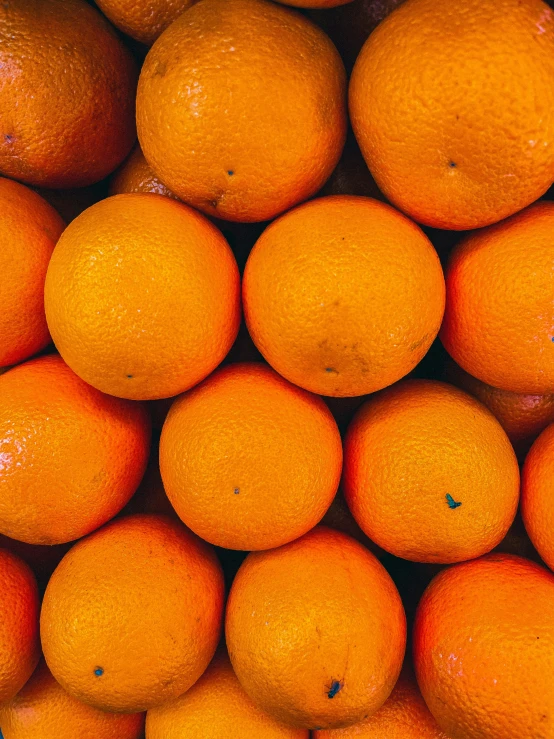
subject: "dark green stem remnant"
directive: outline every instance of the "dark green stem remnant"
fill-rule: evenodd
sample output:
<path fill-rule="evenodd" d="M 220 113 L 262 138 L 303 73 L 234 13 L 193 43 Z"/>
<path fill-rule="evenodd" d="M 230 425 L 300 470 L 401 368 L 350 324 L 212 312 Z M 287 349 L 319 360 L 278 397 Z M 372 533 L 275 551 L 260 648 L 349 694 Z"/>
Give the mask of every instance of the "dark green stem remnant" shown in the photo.
<path fill-rule="evenodd" d="M 334 698 L 336 694 L 340 691 L 343 686 L 341 682 L 339 681 L 333 680 L 330 687 L 328 690 L 327 695 L 329 699 L 330 699 Z"/>
<path fill-rule="evenodd" d="M 451 495 L 450 494 L 446 494 L 446 500 L 448 505 L 450 509 L 454 509 L 462 505 L 462 503 L 460 502 L 455 501 Z"/>

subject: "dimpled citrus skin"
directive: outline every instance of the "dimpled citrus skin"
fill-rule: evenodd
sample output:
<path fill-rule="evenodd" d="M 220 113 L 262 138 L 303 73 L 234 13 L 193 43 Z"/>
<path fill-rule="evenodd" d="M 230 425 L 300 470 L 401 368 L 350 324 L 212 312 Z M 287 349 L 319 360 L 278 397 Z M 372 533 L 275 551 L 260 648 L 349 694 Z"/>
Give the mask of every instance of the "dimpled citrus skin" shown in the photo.
<path fill-rule="evenodd" d="M 100 180 L 113 171 L 129 152 L 135 139 L 134 105 L 137 71 L 134 59 L 102 16 L 83 0 L 8 0 L 0 5 L 0 66 L 3 72 L 0 87 L 0 172 L 30 184 L 56 188 L 81 187 Z"/>
<path fill-rule="evenodd" d="M 240 278 L 234 257 L 222 233 L 203 216 L 185 205 L 159 195 L 134 193 L 114 196 L 95 204 L 69 225 L 57 245 L 48 268 L 45 290 L 46 315 L 51 334 L 60 353 L 76 373 L 92 386 L 115 396 L 141 400 L 174 396 L 204 379 L 226 356 L 237 334 L 240 321 Z"/>
<path fill-rule="evenodd" d="M 547 739 L 552 736 L 554 716 L 554 692 L 551 677 L 554 666 L 554 575 L 539 565 L 514 555 L 494 554 L 444 570 L 429 585 L 419 604 L 414 629 L 414 661 L 418 683 L 427 704 L 442 729 L 453 739 Z"/>
<path fill-rule="evenodd" d="M 0 285 L 0 366 L 4 366 L 19 363 L 45 347 L 50 339 L 44 312 L 44 283 L 48 263 L 56 242 L 64 228 L 64 223 L 56 211 L 39 195 L 19 183 L 0 177 L 0 251 L 2 258 L 2 278 Z"/>
<path fill-rule="evenodd" d="M 398 380 L 412 370 L 424 356 L 438 332 L 444 309 L 444 279 L 438 257 L 429 240 L 417 226 L 388 205 L 369 198 L 350 196 L 331 196 L 311 201 L 285 214 L 264 231 L 250 254 L 244 274 L 243 295 L 245 316 L 250 335 L 267 361 L 288 380 L 310 391 L 329 396 L 357 396 L 378 390 Z"/>
<path fill-rule="evenodd" d="M 207 670 L 191 689 L 174 701 L 149 711 L 147 715 L 147 739 L 228 739 L 232 737 L 239 739 L 309 739 L 309 732 L 302 729 L 296 729 L 279 723 L 259 709 L 250 699 L 241 687 L 224 650 L 219 650 Z"/>
<path fill-rule="evenodd" d="M 447 368 L 447 377 L 448 381 L 473 395 L 490 409 L 506 432 L 518 455 L 524 455 L 537 437 L 549 424 L 554 422 L 554 394 L 535 394 L 515 393 L 497 388 L 487 384 L 468 374 L 452 361 Z"/>
<path fill-rule="evenodd" d="M 327 730 L 312 731 L 312 739 L 450 739 L 440 729 L 423 700 L 415 679 L 410 670 L 404 669 L 401 674 L 389 698 L 379 710 L 371 716 L 359 723 L 345 729 Z"/>
<path fill-rule="evenodd" d="M 351 121 L 362 151 L 375 180 L 387 198 L 417 221 L 442 229 L 465 229 L 483 227 L 511 215 L 539 198 L 554 181 L 554 50 L 554 12 L 540 0 L 466 0 L 462 5 L 446 0 L 407 0 L 384 20 L 370 36 L 357 59 L 351 79 L 349 97 Z"/>
<path fill-rule="evenodd" d="M 504 222 L 467 236 L 453 249 L 446 270 L 447 299 L 441 339 L 448 352 L 462 368 L 485 383 L 517 393 L 554 394 L 554 283 L 552 279 L 554 260 L 554 202 L 539 202 Z"/>
<path fill-rule="evenodd" d="M 2 595 L 0 602 L 0 704 L 12 699 L 29 679 L 38 662 L 40 654 L 39 631 L 39 616 L 40 602 L 36 580 L 31 570 L 23 560 L 5 549 L 0 549 L 0 584 Z"/>
<path fill-rule="evenodd" d="M 118 714 L 104 712 L 80 702 L 71 696 L 54 680 L 45 663 L 42 660 L 33 675 L 18 695 L 9 703 L 0 707 L 0 722 L 4 739 L 49 739 L 54 736 L 58 739 L 141 739 L 144 725 L 144 714 Z"/>
<path fill-rule="evenodd" d="M 335 420 L 323 400 L 290 384 L 267 366 L 255 363 L 231 364 L 215 372 L 208 379 L 175 402 L 164 425 L 160 447 L 160 467 L 167 495 L 182 521 L 205 540 L 222 547 L 247 551 L 273 548 L 298 538 L 318 523 L 329 507 L 338 488 L 342 466 L 342 443 Z"/>
<path fill-rule="evenodd" d="M 160 36 L 163 31 L 197 0 L 98 0 L 97 5 L 113 24 L 129 36 L 145 44 L 150 45 Z"/>
<path fill-rule="evenodd" d="M 102 525 L 120 511 L 136 490 L 147 464 L 150 442 L 150 418 L 142 405 L 104 395 L 78 378 L 56 354 L 31 360 L 10 370 L 0 377 L 0 533 L 33 544 L 58 544 L 82 537 Z"/>
<path fill-rule="evenodd" d="M 552 504 L 554 489 L 554 423 L 546 428 L 534 443 L 526 458 L 522 473 L 522 485 L 521 508 L 526 531 L 541 557 L 550 568 L 554 570 L 554 512 Z"/>
<path fill-rule="evenodd" d="M 109 194 L 113 195 L 136 192 L 153 193 L 166 196 L 174 199 L 178 199 L 176 195 L 160 181 L 146 161 L 138 143 L 129 156 L 116 171 L 113 175 L 110 182 Z"/>
<path fill-rule="evenodd" d="M 140 143 L 146 159 L 163 182 L 183 200 L 210 215 L 233 221 L 264 221 L 316 193 L 330 175 L 338 161 L 346 135 L 345 72 L 340 56 L 327 36 L 317 26 L 290 9 L 261 0 L 202 0 L 187 11 L 162 35 L 149 52 L 141 72 L 137 98 L 137 125 Z"/>
<path fill-rule="evenodd" d="M 279 720 L 301 728 L 338 728 L 354 723 L 380 708 L 391 692 L 401 670 L 406 640 L 406 621 L 403 606 L 393 581 L 378 560 L 358 542 L 342 533 L 320 526 L 294 542 L 273 550 L 248 555 L 235 577 L 228 600 L 226 618 L 226 638 L 232 665 L 243 687 L 257 705 Z"/>
<path fill-rule="evenodd" d="M 380 546 L 399 557 L 419 562 L 452 563 L 479 556 L 493 549 L 505 536 L 516 514 L 519 494 L 519 471 L 515 454 L 503 429 L 488 409 L 474 398 L 459 389 L 441 382 L 426 380 L 407 380 L 383 392 L 364 404 L 351 423 L 345 440 L 343 485 L 346 500 L 357 522 L 365 533 Z"/>
<path fill-rule="evenodd" d="M 223 609 L 224 585 L 221 567 L 211 547 L 186 530 L 179 522 L 155 514 L 136 514 L 113 522 L 76 544 L 62 560 L 47 586 L 41 613 L 41 640 L 46 661 L 56 680 L 75 697 L 103 710 L 130 712 L 142 711 L 182 695 L 199 678 L 213 657 L 220 635 Z"/>

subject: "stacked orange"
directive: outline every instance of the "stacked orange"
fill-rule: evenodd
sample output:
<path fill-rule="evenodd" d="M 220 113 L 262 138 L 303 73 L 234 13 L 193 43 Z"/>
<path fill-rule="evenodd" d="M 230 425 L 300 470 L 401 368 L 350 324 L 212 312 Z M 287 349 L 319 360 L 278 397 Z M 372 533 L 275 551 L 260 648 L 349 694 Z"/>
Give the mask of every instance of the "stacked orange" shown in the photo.
<path fill-rule="evenodd" d="M 175 739 L 397 737 L 401 739 L 536 739 L 554 736 L 554 574 L 554 547 L 554 240 L 554 204 L 542 198 L 554 180 L 554 11 L 540 0 L 142 0 L 73 0 L 6 0 L 0 4 L 0 477 L 0 644 L 0 734 L 6 739 Z"/>

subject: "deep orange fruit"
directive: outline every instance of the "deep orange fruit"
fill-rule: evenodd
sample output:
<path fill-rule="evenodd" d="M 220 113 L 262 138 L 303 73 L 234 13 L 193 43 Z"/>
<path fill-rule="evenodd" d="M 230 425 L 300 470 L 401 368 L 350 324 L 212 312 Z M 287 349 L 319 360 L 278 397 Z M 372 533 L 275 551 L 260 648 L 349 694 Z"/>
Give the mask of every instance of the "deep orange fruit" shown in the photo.
<path fill-rule="evenodd" d="M 117 520 L 77 543 L 63 559 L 50 580 L 44 598 L 41 615 L 41 640 L 46 661 L 56 680 L 73 696 L 102 710 L 137 712 L 161 704 L 182 694 L 200 677 L 212 658 L 220 637 L 224 591 L 222 571 L 213 550 L 178 523 L 164 516 L 139 514 Z"/>
<path fill-rule="evenodd" d="M 505 433 L 490 411 L 473 397 L 450 385 L 431 380 L 409 380 L 398 384 L 367 401 L 356 415 L 347 432 L 343 484 L 346 501 L 362 530 L 381 547 L 399 557 L 420 562 L 451 563 L 476 557 L 493 549 L 505 536 L 516 514 L 519 494 L 519 471 L 515 454 Z"/>
<path fill-rule="evenodd" d="M 419 685 L 426 702 L 441 728 L 453 739 L 508 739 L 552 736 L 554 717 L 554 693 L 550 676 L 554 668 L 554 575 L 541 566 L 514 555 L 493 554 L 443 570 L 429 585 L 418 607 L 413 635 L 415 668 Z"/>
<path fill-rule="evenodd" d="M 51 334 L 61 355 L 72 369 L 88 383 L 102 391 L 116 396 L 142 400 L 174 396 L 205 378 L 223 359 L 233 344 L 240 324 L 240 278 L 234 257 L 222 233 L 200 214 L 183 204 L 162 196 L 134 193 L 111 197 L 91 207 L 69 225 L 57 245 L 49 265 L 45 288 L 46 315 Z"/>
<path fill-rule="evenodd" d="M 344 729 L 330 730 L 320 730 L 312 732 L 312 739 L 450 739 L 441 730 L 425 704 L 411 670 L 404 668 L 389 698 L 377 712 L 360 722 Z"/>
<path fill-rule="evenodd" d="M 427 352 L 440 327 L 444 308 L 444 280 L 438 257 L 429 240 L 417 226 L 388 205 L 369 198 L 346 196 L 319 198 L 298 207 L 276 220 L 264 231 L 250 254 L 244 274 L 243 295 L 246 322 L 253 340 L 267 361 L 288 380 L 310 391 L 329 396 L 356 396 L 375 391 L 395 382 L 412 370 Z"/>
<path fill-rule="evenodd" d="M 170 25 L 197 0 L 98 0 L 98 6 L 111 22 L 126 34 L 144 44 L 152 44 L 161 34 Z"/>
<path fill-rule="evenodd" d="M 525 394 L 554 394 L 554 282 L 552 278 L 552 266 L 554 262 L 554 243 L 551 235 L 554 224 L 554 202 L 539 202 L 505 221 L 467 236 L 452 251 L 446 271 L 447 299 L 441 339 L 448 352 L 463 369 L 484 382 L 502 389 Z"/>
<path fill-rule="evenodd" d="M 172 191 L 164 185 L 154 172 L 146 160 L 138 143 L 129 156 L 114 173 L 110 181 L 109 194 L 113 195 L 136 192 L 151 193 L 162 195 L 175 199 L 178 199 Z"/>
<path fill-rule="evenodd" d="M 234 672 L 224 649 L 220 649 L 205 672 L 192 688 L 176 700 L 150 710 L 147 715 L 147 739 L 201 739 L 228 739 L 232 737 L 239 739 L 309 739 L 309 731 L 301 729 L 297 729 L 281 724 L 260 710 L 250 699 L 242 688 Z"/>
<path fill-rule="evenodd" d="M 351 121 L 365 159 L 378 185 L 390 201 L 417 221 L 441 229 L 469 229 L 489 225 L 515 213 L 542 196 L 554 181 L 554 121 L 549 112 L 554 106 L 554 14 L 543 0 L 464 0 L 463 7 L 448 0 L 407 0 L 385 19 L 369 37 L 358 56 L 351 78 L 349 96 Z"/>
<path fill-rule="evenodd" d="M 552 504 L 554 488 L 554 424 L 551 424 L 537 439 L 526 457 L 522 475 L 522 489 L 521 508 L 525 527 L 533 544 L 544 561 L 550 568 L 554 570 L 554 514 L 552 510 Z"/>
<path fill-rule="evenodd" d="M 178 18 L 154 44 L 141 70 L 137 100 L 137 123 L 139 138 L 144 155 L 156 174 L 181 199 L 212 216 L 234 221 L 265 221 L 316 193 L 328 178 L 339 159 L 346 133 L 345 72 L 339 55 L 329 38 L 306 18 L 285 7 L 261 0 L 203 0 Z"/>
<path fill-rule="evenodd" d="M 0 706 L 0 723 L 4 739 L 48 739 L 52 736 L 61 739 L 140 739 L 143 735 L 144 715 L 138 713 L 128 714 L 104 712 L 83 703 L 70 696 L 55 680 L 42 660 L 31 678 L 20 692 L 11 702 Z"/>
<path fill-rule="evenodd" d="M 12 699 L 29 679 L 38 662 L 40 654 L 39 631 L 39 595 L 36 581 L 31 570 L 23 560 L 5 549 L 0 549 L 0 580 L 2 595 L 0 602 L 0 704 Z"/>
<path fill-rule="evenodd" d="M 406 619 L 398 591 L 384 568 L 372 554 L 354 539 L 326 527 L 317 527 L 302 538 L 276 549 L 248 555 L 235 577 L 228 600 L 226 619 L 226 638 L 232 664 L 242 686 L 256 704 L 279 720 L 301 728 L 336 728 L 353 724 L 379 709 L 391 692 L 401 670 L 406 638 Z"/>
<path fill-rule="evenodd" d="M 342 466 L 342 446 L 339 431 L 330 412 L 322 400 L 290 384 L 264 364 L 245 363 L 229 365 L 217 371 L 203 383 L 179 398 L 173 406 L 164 425 L 160 446 L 160 463 L 162 476 L 169 499 L 184 523 L 205 540 L 222 547 L 247 551 L 273 548 L 293 540 L 304 534 L 319 522 L 332 502 L 338 487 Z"/>
<path fill-rule="evenodd" d="M 99 181 L 116 168 L 129 152 L 135 139 L 134 104 L 137 70 L 132 56 L 103 17 L 84 0 L 10 0 L 0 5 L 0 67 L 3 71 L 0 86 L 0 172 L 30 184 L 56 188 L 80 187 Z"/>
<path fill-rule="evenodd" d="M 3 269 L 0 285 L 0 367 L 19 363 L 44 348 L 50 341 L 44 310 L 44 283 L 49 260 L 55 245 L 64 228 L 64 223 L 56 211 L 36 193 L 20 184 L 0 177 L 0 238 Z"/>
<path fill-rule="evenodd" d="M 33 544 L 58 544 L 79 538 L 99 527 L 119 512 L 135 492 L 146 467 L 150 440 L 150 423 L 147 412 L 141 405 L 102 394 L 78 378 L 57 355 L 50 355 L 31 360 L 0 376 L 0 533 Z"/>
<path fill-rule="evenodd" d="M 499 389 L 485 383 L 470 375 L 453 362 L 449 362 L 446 372 L 448 381 L 473 395 L 490 409 L 506 432 L 518 456 L 525 456 L 534 440 L 549 424 L 554 422 L 554 394 L 538 394 L 516 393 Z"/>

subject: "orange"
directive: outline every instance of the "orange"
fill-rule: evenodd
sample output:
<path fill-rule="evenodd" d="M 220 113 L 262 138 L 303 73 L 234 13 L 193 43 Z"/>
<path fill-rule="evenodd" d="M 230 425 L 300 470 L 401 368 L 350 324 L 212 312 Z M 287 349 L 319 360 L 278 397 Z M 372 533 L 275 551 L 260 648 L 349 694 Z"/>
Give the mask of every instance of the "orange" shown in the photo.
<path fill-rule="evenodd" d="M 554 12 L 541 0 L 464 0 L 463 5 L 446 0 L 407 0 L 385 19 L 369 37 L 358 56 L 350 82 L 349 98 L 351 121 L 365 159 L 380 189 L 391 202 L 422 224 L 444 229 L 469 229 L 489 225 L 515 213 L 543 195 L 554 180 L 554 118 L 550 113 L 554 105 Z"/>
<path fill-rule="evenodd" d="M 49 260 L 55 245 L 64 228 L 64 223 L 56 211 L 36 193 L 20 184 L 0 177 L 0 240 L 2 252 L 2 278 L 0 285 L 0 367 L 18 363 L 44 348 L 50 341 L 44 310 L 44 283 Z"/>
<path fill-rule="evenodd" d="M 357 396 L 378 390 L 395 382 L 412 370 L 427 352 L 439 329 L 444 309 L 444 280 L 438 257 L 429 240 L 417 226 L 388 205 L 369 198 L 349 196 L 335 196 L 317 199 L 296 208 L 272 223 L 261 235 L 249 257 L 244 274 L 243 295 L 246 322 L 253 340 L 267 361 L 288 380 L 310 391 L 329 396 Z"/>
<path fill-rule="evenodd" d="M 99 527 L 119 512 L 135 492 L 146 467 L 150 440 L 150 424 L 147 413 L 141 405 L 102 394 L 78 378 L 58 356 L 52 355 L 30 360 L 0 376 L 0 533 L 33 544 L 58 544 L 79 538 Z"/>
<path fill-rule="evenodd" d="M 339 484 L 342 466 L 342 443 L 336 423 L 323 400 L 290 384 L 264 364 L 244 363 L 225 366 L 173 404 L 163 428 L 160 446 L 160 469 L 169 500 L 184 523 L 205 540 L 222 547 L 243 550 L 257 550 L 277 547 L 303 535 L 319 522 L 332 502 Z"/>
<path fill-rule="evenodd" d="M 150 45 L 160 36 L 163 31 L 197 0 L 98 0 L 97 5 L 112 23 L 126 34 L 142 43 Z"/>
<path fill-rule="evenodd" d="M 429 585 L 418 607 L 414 630 L 414 657 L 417 679 L 425 701 L 440 726 L 451 739 L 545 739 L 553 735 L 554 717 L 554 690 L 551 677 L 554 669 L 554 576 L 541 566 L 514 555 L 494 554 L 444 570 Z"/>
<path fill-rule="evenodd" d="M 447 300 L 441 339 L 448 352 L 463 369 L 487 384 L 517 393 L 532 394 L 554 394 L 554 283 L 551 278 L 554 261 L 554 243 L 552 239 L 554 224 L 554 202 L 540 202 L 499 224 L 467 236 L 453 250 L 446 270 Z"/>
<path fill-rule="evenodd" d="M 237 739 L 309 739 L 309 731 L 283 725 L 261 711 L 250 699 L 241 687 L 224 650 L 219 650 L 204 674 L 192 688 L 176 700 L 149 711 L 147 715 L 147 739 L 228 739 L 233 736 Z"/>
<path fill-rule="evenodd" d="M 40 654 L 39 631 L 39 595 L 36 581 L 31 570 L 23 560 L 5 549 L 0 549 L 0 580 L 2 595 L 0 602 L 0 704 L 12 699 L 29 679 L 38 662 Z"/>
<path fill-rule="evenodd" d="M 554 489 L 554 424 L 551 424 L 539 437 L 533 445 L 526 458 L 522 474 L 522 497 L 521 502 L 522 514 L 526 530 L 533 544 L 544 561 L 550 568 L 554 570 L 554 513 L 552 509 L 552 504 Z"/>
<path fill-rule="evenodd" d="M 329 177 L 339 159 L 346 132 L 346 86 L 344 66 L 332 42 L 317 26 L 290 9 L 261 0 L 201 0 L 175 21 L 152 47 L 141 71 L 137 99 L 137 125 L 141 147 L 154 172 L 178 197 L 210 215 L 233 221 L 265 221 L 315 194 Z"/>
<path fill-rule="evenodd" d="M 361 722 L 345 729 L 313 731 L 312 739 L 450 739 L 441 731 L 426 705 L 421 695 L 415 679 L 410 670 L 404 669 L 401 674 L 390 697 L 378 711 Z"/>
<path fill-rule="evenodd" d="M 391 692 L 401 670 L 406 640 L 406 619 L 398 591 L 384 568 L 372 554 L 354 539 L 326 527 L 317 527 L 300 539 L 273 550 L 249 554 L 237 573 L 229 595 L 226 618 L 226 638 L 232 665 L 243 687 L 257 705 L 279 720 L 300 728 L 336 728 L 353 724 L 379 709 Z"/>
<path fill-rule="evenodd" d="M 142 711 L 175 698 L 191 687 L 204 671 L 212 658 L 220 636 L 224 591 L 221 567 L 212 549 L 185 529 L 181 524 L 166 517 L 150 514 L 137 514 L 113 522 L 76 544 L 62 560 L 47 586 L 41 613 L 41 640 L 46 661 L 56 680 L 73 696 L 100 709 L 127 712 Z"/>
<path fill-rule="evenodd" d="M 137 70 L 133 59 L 104 18 L 83 0 L 8 0 L 0 4 L 0 66 L 2 73 L 0 88 L 0 172 L 30 184 L 54 188 L 81 187 L 100 180 L 113 171 L 129 152 L 135 139 L 134 104 Z"/>
<path fill-rule="evenodd" d="M 549 424 L 554 422 L 554 394 L 541 395 L 537 394 L 516 393 L 499 389 L 482 382 L 468 374 L 452 361 L 447 368 L 447 377 L 448 381 L 470 393 L 487 406 L 499 421 L 506 432 L 517 453 L 525 455 L 534 440 Z"/>
<path fill-rule="evenodd" d="M 433 563 L 452 563 L 476 557 L 493 549 L 505 536 L 516 514 L 519 494 L 519 471 L 516 457 L 505 432 L 489 410 L 474 398 L 453 386 L 430 380 L 410 380 L 398 384 L 366 402 L 356 415 L 348 430 L 345 442 L 344 490 L 346 501 L 362 530 L 381 547 L 399 557 L 413 561 Z"/>
<path fill-rule="evenodd" d="M 170 189 L 166 187 L 156 175 L 145 159 L 138 143 L 129 156 L 114 173 L 110 181 L 109 194 L 112 195 L 136 192 L 153 193 L 166 196 L 174 199 L 178 199 Z"/>
<path fill-rule="evenodd" d="M 55 680 L 42 660 L 33 675 L 23 689 L 11 702 L 0 707 L 0 722 L 4 739 L 77 739 L 141 739 L 144 723 L 144 714 L 124 714 L 106 713 L 83 703 L 70 696 Z"/>
<path fill-rule="evenodd" d="M 174 396 L 204 379 L 223 359 L 231 347 L 238 331 L 240 319 L 240 279 L 235 259 L 222 233 L 203 216 L 185 205 L 162 196 L 134 193 L 111 197 L 92 206 L 71 223 L 56 246 L 48 270 L 45 288 L 46 317 L 53 339 L 64 360 L 84 380 L 101 391 L 120 397 L 143 400 Z"/>

